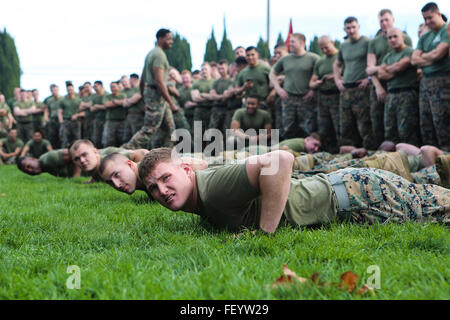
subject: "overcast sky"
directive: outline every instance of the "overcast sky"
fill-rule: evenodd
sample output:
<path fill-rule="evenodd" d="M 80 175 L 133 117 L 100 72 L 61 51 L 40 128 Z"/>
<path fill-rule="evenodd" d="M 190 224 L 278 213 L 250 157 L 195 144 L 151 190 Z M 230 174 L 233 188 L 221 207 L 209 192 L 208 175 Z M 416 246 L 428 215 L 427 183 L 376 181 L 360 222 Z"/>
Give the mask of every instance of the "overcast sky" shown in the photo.
<path fill-rule="evenodd" d="M 218 1 L 214 0 L 170 1 L 138 0 L 81 0 L 75 1 L 59 0 L 0 0 L 0 29 L 6 28 L 15 40 L 23 73 L 21 80 L 22 87 L 27 89 L 38 88 L 42 99 L 49 95 L 48 86 L 52 83 L 59 84 L 61 93 L 65 94 L 64 80 L 72 80 L 76 86 L 88 81 L 102 80 L 108 88 L 111 81 L 116 80 L 123 74 L 141 73 L 145 56 L 154 46 L 156 32 L 161 26 L 178 32 L 190 42 L 193 68 L 199 68 L 203 58 L 206 43 L 213 27 L 219 46 L 223 35 L 223 20 L 225 16 L 228 38 L 232 41 L 233 47 L 256 45 L 260 36 L 266 39 L 267 0 L 238 0 Z M 427 1 L 407 0 L 347 1 L 324 0 L 320 1 L 286 0 L 271 0 L 271 29 L 270 44 L 272 49 L 279 32 L 286 38 L 290 19 L 292 18 L 294 31 L 305 33 L 308 45 L 312 37 L 326 34 L 336 39 L 343 40 L 343 20 L 351 14 L 360 20 L 361 34 L 371 37 L 379 30 L 377 14 L 381 8 L 391 8 L 396 20 L 396 26 L 407 31 L 416 46 L 418 25 L 423 22 L 420 10 Z M 437 1 L 443 13 L 450 16 L 450 1 Z"/>

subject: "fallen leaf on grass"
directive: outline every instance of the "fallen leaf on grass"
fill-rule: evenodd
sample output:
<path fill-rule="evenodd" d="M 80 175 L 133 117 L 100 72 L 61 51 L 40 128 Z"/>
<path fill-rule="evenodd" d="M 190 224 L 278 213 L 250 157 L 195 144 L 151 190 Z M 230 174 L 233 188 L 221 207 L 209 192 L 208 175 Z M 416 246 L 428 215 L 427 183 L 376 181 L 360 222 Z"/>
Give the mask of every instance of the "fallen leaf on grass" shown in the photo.
<path fill-rule="evenodd" d="M 354 273 L 352 271 L 348 271 L 341 275 L 342 284 L 341 282 L 340 288 L 342 288 L 346 289 L 351 293 L 353 292 L 357 285 L 358 276 Z"/>
<path fill-rule="evenodd" d="M 8 195 L 4 193 L 1 193 L 0 196 L 2 197 L 6 197 Z"/>
<path fill-rule="evenodd" d="M 276 279 L 274 283 L 272 285 L 273 288 L 277 288 L 278 285 L 283 285 L 300 283 L 304 283 L 308 280 L 306 278 L 298 277 L 295 272 L 288 268 L 286 264 L 283 264 L 283 275 Z"/>
<path fill-rule="evenodd" d="M 280 285 L 284 286 L 289 285 L 297 285 L 304 284 L 308 285 L 310 283 L 319 287 L 328 287 L 333 286 L 343 290 L 347 290 L 349 292 L 353 294 L 357 286 L 358 276 L 351 271 L 347 271 L 341 275 L 341 283 L 338 284 L 333 282 L 329 282 L 323 283 L 320 278 L 320 274 L 317 272 L 311 275 L 310 279 L 299 277 L 295 272 L 288 268 L 286 264 L 283 264 L 283 274 L 278 278 L 275 281 L 272 285 L 272 288 L 275 289 Z M 368 292 L 374 295 L 374 290 L 365 284 L 361 288 L 357 290 L 357 295 L 362 295 Z"/>

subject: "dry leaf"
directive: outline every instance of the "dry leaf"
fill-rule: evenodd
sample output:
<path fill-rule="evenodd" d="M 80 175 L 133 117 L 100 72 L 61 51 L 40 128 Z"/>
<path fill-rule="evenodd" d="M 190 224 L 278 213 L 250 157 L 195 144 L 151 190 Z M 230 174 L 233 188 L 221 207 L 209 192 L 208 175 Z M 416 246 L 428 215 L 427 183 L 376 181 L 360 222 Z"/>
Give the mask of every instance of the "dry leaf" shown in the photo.
<path fill-rule="evenodd" d="M 357 294 L 358 293 L 359 295 L 363 295 L 368 292 L 372 294 L 374 294 L 374 290 L 365 284 L 358 290 Z"/>
<path fill-rule="evenodd" d="M 298 277 L 295 272 L 288 268 L 286 264 L 283 264 L 283 275 L 282 275 L 278 278 L 276 280 L 272 285 L 273 288 L 277 288 L 278 285 L 284 285 L 291 284 L 299 282 L 299 283 L 303 283 L 307 281 L 307 279 L 306 278 Z"/>
<path fill-rule="evenodd" d="M 351 271 L 348 271 L 341 275 L 341 278 L 342 282 L 341 286 L 348 290 L 351 294 L 352 293 L 356 287 L 357 283 L 358 277 L 356 274 Z"/>

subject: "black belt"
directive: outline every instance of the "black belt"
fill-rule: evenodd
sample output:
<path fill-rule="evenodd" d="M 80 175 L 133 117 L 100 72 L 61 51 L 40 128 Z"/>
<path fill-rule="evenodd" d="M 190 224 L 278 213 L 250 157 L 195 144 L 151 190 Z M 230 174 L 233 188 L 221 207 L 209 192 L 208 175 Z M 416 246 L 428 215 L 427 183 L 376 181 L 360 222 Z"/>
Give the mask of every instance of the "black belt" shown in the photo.
<path fill-rule="evenodd" d="M 418 91 L 418 89 L 413 87 L 406 87 L 404 88 L 396 88 L 388 89 L 388 93 L 397 93 L 409 91 L 414 90 L 414 91 Z"/>
<path fill-rule="evenodd" d="M 328 95 L 339 94 L 340 92 L 339 90 L 335 89 L 331 89 L 327 90 L 323 90 L 319 91 L 321 93 L 319 94 Z"/>
<path fill-rule="evenodd" d="M 350 83 L 344 83 L 344 87 L 348 89 L 351 88 L 355 88 L 359 86 L 361 84 L 357 82 L 352 82 Z"/>
<path fill-rule="evenodd" d="M 20 121 L 19 119 L 18 123 L 19 121 L 19 124 L 23 125 L 27 124 L 31 124 L 33 122 L 31 121 Z"/>

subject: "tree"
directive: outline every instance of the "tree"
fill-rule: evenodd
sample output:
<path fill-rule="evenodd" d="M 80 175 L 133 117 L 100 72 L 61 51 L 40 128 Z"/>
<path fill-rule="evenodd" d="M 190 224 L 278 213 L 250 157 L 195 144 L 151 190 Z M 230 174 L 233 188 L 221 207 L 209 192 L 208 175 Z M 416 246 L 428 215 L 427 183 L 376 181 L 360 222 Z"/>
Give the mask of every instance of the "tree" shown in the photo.
<path fill-rule="evenodd" d="M 174 39 L 173 44 L 171 49 L 166 52 L 167 57 L 170 65 L 180 71 L 187 70 L 192 70 L 192 61 L 191 56 L 190 45 L 188 41 L 180 36 L 180 34 L 176 33 Z"/>
<path fill-rule="evenodd" d="M 324 55 L 320 49 L 320 47 L 318 43 L 318 37 L 316 36 L 314 36 L 313 40 L 310 41 L 309 52 L 315 53 L 321 56 L 323 56 Z"/>
<path fill-rule="evenodd" d="M 284 40 L 282 35 L 281 32 L 278 34 L 278 37 L 276 42 L 277 46 L 279 44 L 285 44 L 285 40 Z"/>
<path fill-rule="evenodd" d="M 220 49 L 218 53 L 218 60 L 225 59 L 229 62 L 227 63 L 232 63 L 234 60 L 234 53 L 231 41 L 227 38 L 227 35 L 225 23 L 225 18 L 224 20 L 224 31 L 223 38 L 222 40 Z"/>
<path fill-rule="evenodd" d="M 269 60 L 271 56 L 269 47 L 268 46 L 267 42 L 262 39 L 262 37 L 260 37 L 257 45 L 257 49 L 259 53 L 261 58 Z"/>
<path fill-rule="evenodd" d="M 19 59 L 14 40 L 7 32 L 5 27 L 4 32 L 0 32 L 0 92 L 4 94 L 7 99 L 13 97 L 13 92 L 15 87 L 20 87 L 20 83 L 21 71 Z"/>
<path fill-rule="evenodd" d="M 218 54 L 217 43 L 214 34 L 214 27 L 212 30 L 210 39 L 207 41 L 205 53 L 204 57 L 204 61 L 207 62 L 216 62 L 218 59 Z"/>

